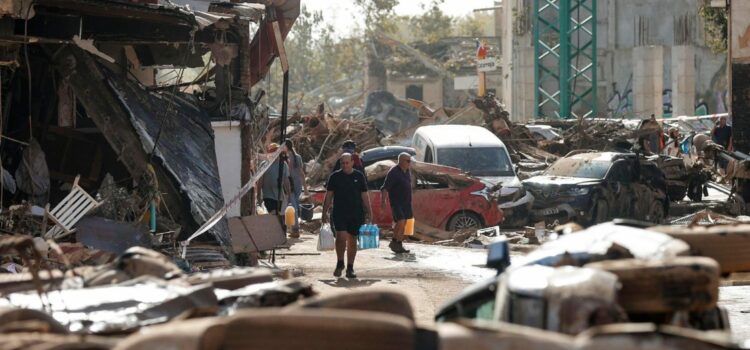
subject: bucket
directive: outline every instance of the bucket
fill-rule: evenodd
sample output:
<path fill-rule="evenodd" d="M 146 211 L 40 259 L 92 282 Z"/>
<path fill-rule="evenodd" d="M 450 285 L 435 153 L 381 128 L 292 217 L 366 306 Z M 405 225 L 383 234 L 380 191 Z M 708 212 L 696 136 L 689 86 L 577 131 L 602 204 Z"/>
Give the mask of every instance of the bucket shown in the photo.
<path fill-rule="evenodd" d="M 314 204 L 300 204 L 300 218 L 306 221 L 311 221 L 313 217 L 313 212 Z"/>

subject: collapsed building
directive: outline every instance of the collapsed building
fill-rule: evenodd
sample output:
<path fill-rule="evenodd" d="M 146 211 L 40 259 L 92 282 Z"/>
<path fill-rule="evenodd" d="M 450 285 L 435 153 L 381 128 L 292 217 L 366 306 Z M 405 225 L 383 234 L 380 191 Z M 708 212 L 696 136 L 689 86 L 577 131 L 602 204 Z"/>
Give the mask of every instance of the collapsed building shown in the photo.
<path fill-rule="evenodd" d="M 0 120 L 3 195 L 0 199 L 4 208 L 25 201 L 31 205 L 63 208 L 57 213 L 81 211 L 76 202 L 63 201 L 74 182 L 89 193 L 97 193 L 104 183 L 138 195 L 131 214 L 123 216 L 127 221 L 138 222 L 158 210 L 158 224 L 172 230 L 178 240 L 194 231 L 224 205 L 210 120 L 235 118 L 249 122 L 258 100 L 250 97 L 251 88 L 268 72 L 275 58 L 283 54 L 283 41 L 299 13 L 299 0 L 259 0 L 230 3 L 211 3 L 208 12 L 193 11 L 167 1 L 111 0 L 34 1 L 0 0 L 0 110 L 2 114 Z M 221 221 L 200 239 L 212 248 L 199 254 L 231 258 L 231 238 L 225 221 Z M 44 220 L 59 224 L 47 209 Z M 157 221 L 151 220 L 153 233 Z"/>

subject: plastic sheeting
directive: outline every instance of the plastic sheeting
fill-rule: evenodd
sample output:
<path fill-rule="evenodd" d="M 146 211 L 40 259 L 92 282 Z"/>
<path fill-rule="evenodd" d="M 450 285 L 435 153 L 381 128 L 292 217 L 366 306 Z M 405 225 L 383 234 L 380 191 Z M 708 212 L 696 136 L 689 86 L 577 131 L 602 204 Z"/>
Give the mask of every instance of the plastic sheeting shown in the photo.
<path fill-rule="evenodd" d="M 31 203 L 36 205 L 43 206 L 47 204 L 48 195 L 50 187 L 50 180 L 48 167 L 46 161 L 45 154 L 38 142 L 33 138 L 28 146 L 24 149 L 20 166 L 16 171 L 16 184 L 21 191 L 29 195 Z"/>

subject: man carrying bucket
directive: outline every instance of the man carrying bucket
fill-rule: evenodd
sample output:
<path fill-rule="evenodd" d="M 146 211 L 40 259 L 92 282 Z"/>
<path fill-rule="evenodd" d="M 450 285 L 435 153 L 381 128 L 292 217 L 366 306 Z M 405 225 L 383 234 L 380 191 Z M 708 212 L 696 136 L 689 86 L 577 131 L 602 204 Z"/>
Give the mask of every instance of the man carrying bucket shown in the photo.
<path fill-rule="evenodd" d="M 394 253 L 406 253 L 410 252 L 403 247 L 404 233 L 407 220 L 413 218 L 412 207 L 412 199 L 411 176 L 410 168 L 411 162 L 411 155 L 404 152 L 399 155 L 398 160 L 398 164 L 390 169 L 381 190 L 381 208 L 385 209 L 386 191 L 390 202 L 390 204 L 395 225 L 393 237 L 389 247 Z"/>

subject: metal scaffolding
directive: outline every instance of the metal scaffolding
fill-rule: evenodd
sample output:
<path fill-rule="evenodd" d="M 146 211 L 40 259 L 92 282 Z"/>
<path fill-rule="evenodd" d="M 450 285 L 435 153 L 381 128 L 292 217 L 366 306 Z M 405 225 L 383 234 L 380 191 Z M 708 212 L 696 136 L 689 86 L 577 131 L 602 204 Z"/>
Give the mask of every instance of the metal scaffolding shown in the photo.
<path fill-rule="evenodd" d="M 540 118 L 566 118 L 592 117 L 597 114 L 596 33 L 596 0 L 534 0 L 534 22 L 533 29 L 535 53 L 535 117 Z"/>

